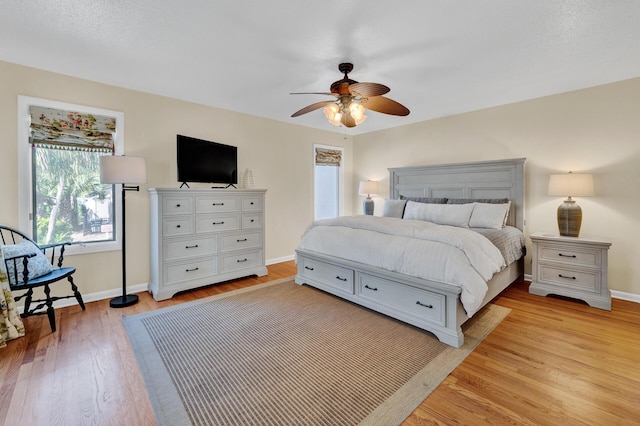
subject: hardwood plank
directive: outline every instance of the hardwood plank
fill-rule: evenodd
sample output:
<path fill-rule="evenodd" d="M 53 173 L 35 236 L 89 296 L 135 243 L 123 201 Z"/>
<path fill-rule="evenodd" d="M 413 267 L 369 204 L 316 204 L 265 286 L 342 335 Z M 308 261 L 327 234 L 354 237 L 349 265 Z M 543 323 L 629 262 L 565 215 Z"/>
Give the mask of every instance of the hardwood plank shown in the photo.
<path fill-rule="evenodd" d="M 614 300 L 612 312 L 591 308 L 582 302 L 556 297 L 542 297 L 528 294 L 528 282 L 513 284 L 493 301 L 497 304 L 511 308 L 511 313 L 445 381 L 405 420 L 404 425 L 495 424 L 539 425 L 578 424 L 637 424 L 640 420 L 640 304 Z M 154 425 L 156 420 L 122 322 L 122 316 L 158 309 L 294 275 L 297 269 L 293 261 L 268 266 L 269 275 L 231 281 L 179 294 L 169 300 L 157 302 L 147 293 L 140 293 L 140 303 L 123 309 L 111 309 L 107 300 L 89 303 L 85 312 L 75 306 L 57 310 L 58 332 L 51 333 L 45 316 L 25 319 L 27 337 L 9 342 L 7 348 L 0 350 L 0 424 L 101 424 Z"/>

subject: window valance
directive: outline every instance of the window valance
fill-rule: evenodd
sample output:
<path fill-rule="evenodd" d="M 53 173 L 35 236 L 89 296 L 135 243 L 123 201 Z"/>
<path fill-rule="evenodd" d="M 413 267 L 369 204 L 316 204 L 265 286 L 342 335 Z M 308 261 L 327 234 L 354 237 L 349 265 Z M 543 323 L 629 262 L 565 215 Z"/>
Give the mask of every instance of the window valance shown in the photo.
<path fill-rule="evenodd" d="M 31 121 L 30 126 L 31 135 L 29 143 L 38 146 L 57 149 L 80 150 L 98 152 L 113 152 L 116 128 L 116 118 L 72 111 L 63 110 L 32 105 L 29 109 Z"/>
<path fill-rule="evenodd" d="M 340 166 L 342 156 L 342 152 L 339 150 L 335 150 L 324 148 L 316 148 L 315 163 L 317 165 Z"/>

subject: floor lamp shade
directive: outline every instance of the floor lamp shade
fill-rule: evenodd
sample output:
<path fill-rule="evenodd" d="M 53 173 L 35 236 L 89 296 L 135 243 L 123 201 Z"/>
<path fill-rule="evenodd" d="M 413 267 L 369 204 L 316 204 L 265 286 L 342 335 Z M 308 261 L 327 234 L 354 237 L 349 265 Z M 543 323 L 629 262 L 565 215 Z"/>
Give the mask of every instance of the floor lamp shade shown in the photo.
<path fill-rule="evenodd" d="M 582 197 L 594 195 L 593 175 L 589 174 L 575 174 L 570 172 L 565 174 L 554 174 L 550 175 L 548 190 L 548 194 L 554 196 L 567 196 L 568 198 L 559 207 L 557 211 L 557 217 L 559 232 L 562 236 L 578 237 L 580 231 L 582 219 L 582 210 L 571 197 L 578 196 Z"/>
<path fill-rule="evenodd" d="M 139 157 L 115 156 L 100 156 L 100 179 L 102 184 L 122 184 L 121 193 L 121 205 L 122 213 L 121 217 L 122 237 L 122 296 L 115 297 L 110 302 L 111 308 L 121 308 L 132 305 L 138 302 L 138 296 L 134 294 L 129 296 L 126 291 L 126 229 L 125 225 L 126 221 L 125 198 L 126 191 L 139 191 L 139 186 L 128 186 L 125 184 L 146 183 L 146 159 Z"/>
<path fill-rule="evenodd" d="M 363 211 L 365 215 L 373 215 L 374 209 L 374 203 L 370 196 L 379 194 L 379 189 L 377 181 L 361 181 L 359 185 L 359 195 L 368 195 L 364 201 L 363 206 Z"/>

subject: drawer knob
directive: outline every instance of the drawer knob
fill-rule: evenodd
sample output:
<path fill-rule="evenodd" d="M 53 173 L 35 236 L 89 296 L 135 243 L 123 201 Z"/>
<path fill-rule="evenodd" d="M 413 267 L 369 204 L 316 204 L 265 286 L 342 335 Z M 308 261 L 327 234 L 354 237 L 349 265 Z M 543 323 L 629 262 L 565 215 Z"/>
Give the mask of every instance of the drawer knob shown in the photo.
<path fill-rule="evenodd" d="M 576 280 L 576 277 L 572 276 L 565 276 L 561 274 L 559 274 L 557 275 L 561 278 L 567 279 Z"/>
<path fill-rule="evenodd" d="M 198 248 L 198 247 L 197 243 L 196 245 L 186 246 L 185 245 L 185 249 Z"/>
<path fill-rule="evenodd" d="M 178 228 L 180 228 L 182 226 L 178 224 L 178 225 L 175 226 Z"/>
<path fill-rule="evenodd" d="M 347 280 L 347 278 L 341 278 L 340 276 L 336 276 L 336 280 L 337 278 L 338 280 L 346 282 Z"/>
<path fill-rule="evenodd" d="M 247 262 L 249 260 L 246 258 L 244 259 L 239 259 L 238 258 L 237 263 L 239 263 Z"/>
<path fill-rule="evenodd" d="M 254 202 L 250 202 L 250 205 L 254 205 Z"/>
<path fill-rule="evenodd" d="M 196 268 L 188 269 L 185 270 L 185 272 L 191 272 L 199 270 L 199 269 L 197 266 Z"/>
<path fill-rule="evenodd" d="M 246 238 L 243 239 L 237 239 L 237 241 L 238 243 L 243 242 L 245 242 L 249 240 Z"/>
<path fill-rule="evenodd" d="M 256 220 L 253 219 L 251 219 L 250 222 L 252 223 Z"/>
<path fill-rule="evenodd" d="M 378 289 L 374 287 L 371 287 L 367 285 L 365 285 L 365 288 L 373 291 L 378 291 Z"/>
<path fill-rule="evenodd" d="M 177 204 L 176 207 L 179 208 L 181 207 L 181 204 Z"/>
<path fill-rule="evenodd" d="M 417 301 L 416 304 L 427 308 L 432 309 L 433 307 L 434 306 L 429 304 L 429 305 L 422 303 L 419 301 Z"/>
<path fill-rule="evenodd" d="M 307 266 L 305 266 L 305 269 L 312 271 L 314 270 L 314 268 Z"/>
<path fill-rule="evenodd" d="M 224 221 L 220 221 L 222 222 L 214 222 L 211 224 L 215 225 L 219 225 L 224 224 Z"/>
<path fill-rule="evenodd" d="M 575 258 L 578 256 L 574 255 L 566 255 L 562 253 L 559 253 L 560 258 L 561 257 Z"/>

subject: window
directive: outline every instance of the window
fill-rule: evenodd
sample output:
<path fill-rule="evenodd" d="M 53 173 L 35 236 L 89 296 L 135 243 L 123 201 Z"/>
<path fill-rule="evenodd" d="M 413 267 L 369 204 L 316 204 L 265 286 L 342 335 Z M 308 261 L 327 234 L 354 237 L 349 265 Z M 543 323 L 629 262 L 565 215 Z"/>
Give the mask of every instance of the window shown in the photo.
<path fill-rule="evenodd" d="M 342 163 L 343 149 L 339 147 L 335 147 L 319 145 L 314 145 L 314 216 L 316 220 L 320 219 L 337 217 L 343 214 L 343 178 Z"/>
<path fill-rule="evenodd" d="M 118 224 L 120 219 L 114 202 L 115 186 L 100 184 L 100 156 L 122 153 L 123 113 L 20 96 L 19 101 L 19 200 L 20 228 L 28 231 L 39 245 L 69 241 L 73 244 L 65 251 L 70 254 L 76 254 L 119 249 Z"/>

